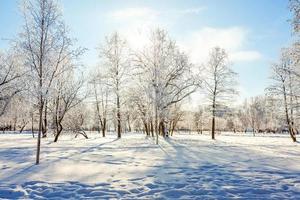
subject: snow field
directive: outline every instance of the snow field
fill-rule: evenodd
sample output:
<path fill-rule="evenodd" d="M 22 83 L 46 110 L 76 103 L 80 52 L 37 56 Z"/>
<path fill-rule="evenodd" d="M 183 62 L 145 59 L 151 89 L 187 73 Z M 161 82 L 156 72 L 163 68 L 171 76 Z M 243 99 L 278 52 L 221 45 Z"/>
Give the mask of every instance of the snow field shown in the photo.
<path fill-rule="evenodd" d="M 262 134 L 254 137 L 250 134 L 225 134 L 217 135 L 217 141 L 210 140 L 210 135 L 181 134 L 165 139 L 160 139 L 160 145 L 155 145 L 154 140 L 137 133 L 128 133 L 123 135 L 123 139 L 116 139 L 116 134 L 109 134 L 106 138 L 102 138 L 96 134 L 91 135 L 90 139 L 79 138 L 75 139 L 65 135 L 58 143 L 53 143 L 51 138 L 43 139 L 42 144 L 41 165 L 34 165 L 36 140 L 29 134 L 0 134 L 0 199 L 113 199 L 230 199 L 234 198 L 251 199 L 300 199 L 300 143 L 292 143 L 288 135 Z"/>

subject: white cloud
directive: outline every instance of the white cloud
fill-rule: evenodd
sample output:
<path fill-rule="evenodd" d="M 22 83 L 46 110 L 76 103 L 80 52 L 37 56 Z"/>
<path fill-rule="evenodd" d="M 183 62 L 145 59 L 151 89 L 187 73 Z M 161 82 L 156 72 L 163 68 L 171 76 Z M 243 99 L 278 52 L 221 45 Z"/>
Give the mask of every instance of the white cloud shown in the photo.
<path fill-rule="evenodd" d="M 191 8 L 179 9 L 161 10 L 157 10 L 147 7 L 130 7 L 132 8 L 127 8 L 119 10 L 116 10 L 108 13 L 107 16 L 115 20 L 123 20 L 142 19 L 140 18 L 147 19 L 154 19 L 163 16 L 175 16 L 179 17 L 183 15 L 195 15 L 199 14 L 204 10 L 207 8 L 203 7 L 199 7 Z"/>
<path fill-rule="evenodd" d="M 109 13 L 108 12 L 108 17 L 110 17 L 115 20 L 124 20 L 133 19 L 150 18 L 156 18 L 159 13 L 156 11 L 150 8 L 144 7 L 140 7 L 138 8 L 128 8 L 120 10 L 113 11 Z"/>
<path fill-rule="evenodd" d="M 145 46 L 149 40 L 149 35 L 150 31 L 157 27 L 166 28 L 167 22 L 163 23 L 161 19 L 159 19 L 160 13 L 152 9 L 145 7 L 141 7 L 139 8 L 128 8 L 120 10 L 113 11 L 108 13 L 107 17 L 114 22 L 119 23 L 119 25 L 117 29 L 127 41 L 131 47 L 135 50 L 139 50 Z"/>
<path fill-rule="evenodd" d="M 229 57 L 232 62 L 254 61 L 262 58 L 262 55 L 257 51 L 250 49 L 245 49 L 248 39 L 249 34 L 248 30 L 242 27 L 215 28 L 211 27 L 205 27 L 198 30 L 190 32 L 188 35 L 181 36 L 182 40 L 177 40 L 179 45 L 181 45 L 190 56 L 193 63 L 203 63 L 207 58 L 211 49 L 216 46 L 219 46 L 227 50 Z M 180 9 L 171 9 L 162 11 L 153 9 L 148 7 L 136 7 L 134 8 L 128 8 L 112 11 L 107 14 L 108 19 L 118 24 L 117 30 L 125 36 L 129 43 L 134 49 L 138 49 L 142 47 L 147 43 L 150 31 L 158 27 L 168 30 L 174 25 L 174 19 L 170 16 L 179 17 L 190 14 L 200 14 L 206 7 L 200 7 Z M 171 37 L 172 33 L 170 33 Z"/>
<path fill-rule="evenodd" d="M 194 7 L 196 8 L 191 8 L 181 9 L 173 10 L 162 12 L 166 14 L 185 15 L 194 14 L 196 15 L 201 13 L 207 8 L 205 7 Z"/>
<path fill-rule="evenodd" d="M 207 58 L 211 49 L 216 46 L 220 46 L 228 51 L 230 59 L 234 62 L 243 61 L 253 61 L 261 58 L 262 57 L 260 53 L 256 51 L 252 50 L 245 50 L 244 47 L 247 42 L 248 38 L 248 31 L 241 27 L 219 28 L 205 27 L 186 36 L 186 38 L 180 43 L 183 48 L 190 54 L 192 62 L 199 63 L 205 62 Z"/>

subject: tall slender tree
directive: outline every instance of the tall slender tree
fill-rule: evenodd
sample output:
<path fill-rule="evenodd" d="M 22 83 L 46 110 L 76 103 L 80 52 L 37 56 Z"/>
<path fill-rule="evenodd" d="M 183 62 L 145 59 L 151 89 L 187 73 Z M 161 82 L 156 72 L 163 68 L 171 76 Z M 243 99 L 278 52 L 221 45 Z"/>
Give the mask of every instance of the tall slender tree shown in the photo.
<path fill-rule="evenodd" d="M 73 49 L 73 40 L 68 37 L 68 31 L 62 19 L 62 15 L 56 0 L 29 0 L 27 1 L 23 1 L 22 8 L 24 21 L 23 30 L 20 35 L 20 45 L 23 52 L 22 52 L 25 57 L 25 66 L 27 66 L 30 72 L 28 76 L 32 86 L 31 89 L 31 94 L 36 100 L 36 104 L 38 105 L 39 115 L 39 128 L 37 141 L 36 164 L 39 164 L 40 158 L 40 151 L 41 137 L 43 122 L 43 114 L 45 103 L 50 95 L 54 81 L 60 74 L 64 72 L 64 68 L 63 61 L 77 56 L 82 53 L 82 49 Z"/>
<path fill-rule="evenodd" d="M 228 60 L 228 56 L 225 50 L 219 47 L 214 47 L 211 52 L 209 60 L 205 68 L 204 78 L 204 89 L 211 106 L 212 122 L 212 126 L 211 131 L 212 139 L 215 139 L 215 120 L 217 112 L 230 100 L 231 100 L 234 94 L 238 94 L 235 88 L 236 83 L 235 78 L 236 74 L 230 67 Z"/>
<path fill-rule="evenodd" d="M 125 100 L 123 95 L 127 84 L 129 80 L 128 76 L 130 69 L 129 50 L 126 41 L 122 39 L 118 32 L 114 32 L 110 37 L 106 37 L 105 43 L 100 47 L 100 58 L 102 59 L 103 67 L 103 71 L 105 75 L 103 78 L 105 78 L 107 84 L 114 95 L 115 101 L 115 107 L 117 127 L 117 137 L 121 139 L 122 125 L 121 121 L 122 117 L 122 106 Z"/>

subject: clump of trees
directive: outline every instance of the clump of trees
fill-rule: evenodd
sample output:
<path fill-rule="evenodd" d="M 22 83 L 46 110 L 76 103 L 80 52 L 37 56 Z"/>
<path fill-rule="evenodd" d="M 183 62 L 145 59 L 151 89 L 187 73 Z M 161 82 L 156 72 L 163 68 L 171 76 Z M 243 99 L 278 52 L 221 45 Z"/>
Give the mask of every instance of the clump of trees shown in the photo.
<path fill-rule="evenodd" d="M 1 122 L 0 127 L 1 131 L 10 130 L 31 130 L 34 138 L 37 130 L 37 145 L 36 164 L 39 164 L 41 143 L 42 138 L 53 134 L 54 142 L 58 141 L 63 132 L 73 132 L 76 137 L 81 135 L 88 139 L 87 130 L 96 130 L 105 138 L 107 131 L 115 131 L 119 139 L 123 133 L 135 131 L 143 132 L 149 137 L 154 137 L 157 145 L 160 137 L 172 136 L 178 130 L 197 131 L 200 135 L 207 131 L 211 132 L 212 139 L 216 138 L 216 131 L 224 131 L 243 132 L 250 128 L 255 132 L 273 132 L 287 128 L 293 141 L 296 141 L 297 128 L 299 124 L 299 84 L 300 80 L 299 63 L 299 11 L 300 5 L 298 0 L 290 0 L 290 8 L 295 17 L 291 20 L 295 36 L 295 42 L 288 48 L 283 49 L 280 60 L 272 66 L 272 84 L 266 90 L 266 94 L 248 99 L 240 106 L 233 106 L 232 102 L 238 93 L 236 89 L 236 74 L 233 70 L 228 54 L 222 47 L 216 47 L 210 50 L 208 61 L 201 66 L 191 63 L 189 57 L 172 38 L 167 31 L 159 28 L 151 31 L 144 47 L 139 49 L 132 49 L 121 33 L 115 32 L 105 38 L 98 48 L 99 54 L 98 65 L 91 69 L 88 78 L 80 65 L 80 59 L 85 52 L 85 48 L 77 47 L 74 40 L 69 35 L 69 31 L 63 20 L 61 9 L 55 0 L 29 0 L 22 3 L 22 12 L 24 20 L 21 32 L 14 41 L 10 49 L 0 52 L 0 114 Z M 196 92 L 201 93 L 205 97 L 198 109 L 194 111 L 187 111 L 185 107 L 191 95 Z M 276 108 L 281 108 L 281 112 L 275 112 Z"/>
<path fill-rule="evenodd" d="M 285 123 L 288 128 L 289 133 L 293 142 L 297 142 L 296 136 L 297 132 L 298 132 L 296 128 L 297 126 L 296 122 L 299 115 L 298 109 L 299 107 L 298 99 L 300 75 L 299 72 L 299 49 L 299 35 L 300 31 L 299 27 L 300 21 L 300 2 L 297 0 L 290 0 L 290 9 L 293 15 L 291 22 L 295 36 L 295 41 L 290 47 L 282 49 L 281 56 L 277 63 L 273 64 L 272 69 L 272 73 L 271 78 L 274 82 L 267 89 L 268 94 L 272 95 L 274 98 L 281 99 L 282 103 L 281 107 L 284 113 Z"/>

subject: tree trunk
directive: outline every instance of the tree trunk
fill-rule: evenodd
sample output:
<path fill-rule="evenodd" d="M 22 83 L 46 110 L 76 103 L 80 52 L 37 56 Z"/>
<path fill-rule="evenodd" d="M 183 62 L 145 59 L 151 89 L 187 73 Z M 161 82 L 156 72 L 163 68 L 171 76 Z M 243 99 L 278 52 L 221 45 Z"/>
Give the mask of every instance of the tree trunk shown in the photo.
<path fill-rule="evenodd" d="M 295 135 L 293 133 L 293 128 L 290 120 L 289 115 L 287 104 L 286 90 L 284 84 L 283 87 L 283 91 L 284 101 L 285 111 L 287 126 L 288 124 L 289 133 L 294 143 L 295 142 L 297 141 Z"/>
<path fill-rule="evenodd" d="M 215 137 L 215 117 L 213 114 L 212 121 L 212 138 L 214 141 Z"/>
<path fill-rule="evenodd" d="M 117 97 L 117 134 L 118 138 L 121 138 L 121 121 L 120 106 L 120 100 L 118 95 Z"/>
<path fill-rule="evenodd" d="M 102 132 L 102 136 L 105 137 L 106 136 L 105 132 L 106 134 L 106 118 L 104 118 L 103 121 L 102 128 L 101 126 Z"/>
<path fill-rule="evenodd" d="M 160 124 L 161 133 L 164 138 L 166 135 L 165 126 L 164 121 L 161 121 Z"/>
<path fill-rule="evenodd" d="M 56 133 L 55 137 L 54 142 L 57 142 L 60 135 L 63 129 L 60 121 L 59 123 L 58 121 L 56 129 Z"/>
<path fill-rule="evenodd" d="M 178 121 L 176 120 L 177 121 L 173 121 L 172 123 L 171 136 L 173 136 L 174 131 L 177 125 Z"/>
<path fill-rule="evenodd" d="M 75 136 L 76 139 L 78 135 L 79 134 L 85 137 L 85 139 L 88 139 L 88 137 L 84 130 L 81 130 L 77 131 L 77 134 Z"/>
<path fill-rule="evenodd" d="M 28 122 L 24 122 L 20 130 L 20 133 L 22 133 L 23 129 L 24 129 Z"/>
<path fill-rule="evenodd" d="M 131 126 L 130 121 L 130 117 L 131 116 L 127 115 L 128 127 L 128 131 L 131 132 Z"/>
<path fill-rule="evenodd" d="M 154 132 L 153 121 L 151 119 L 150 126 L 151 132 L 151 136 L 154 137 Z"/>
<path fill-rule="evenodd" d="M 215 137 L 215 119 L 216 103 L 216 93 L 217 87 L 216 78 L 215 80 L 215 85 L 213 95 L 212 114 L 212 138 L 214 141 Z"/>
<path fill-rule="evenodd" d="M 144 121 L 143 122 L 145 129 L 146 135 L 149 136 L 150 135 L 147 123 L 148 122 Z"/>
<path fill-rule="evenodd" d="M 32 112 L 31 121 L 31 128 L 33 139 L 35 137 L 34 132 L 34 116 Z"/>
<path fill-rule="evenodd" d="M 14 120 L 13 127 L 13 131 L 16 131 L 17 117 L 15 117 Z"/>
<path fill-rule="evenodd" d="M 42 123 L 43 117 L 42 119 L 43 115 L 42 117 L 43 113 L 43 98 L 41 94 L 40 99 L 40 103 L 39 107 L 40 105 L 39 112 L 39 128 L 38 133 L 37 146 L 36 161 L 36 165 L 40 164 L 39 163 L 40 157 L 40 147 L 41 141 L 42 127 Z"/>
<path fill-rule="evenodd" d="M 213 104 L 212 119 L 212 138 L 214 141 L 215 137 L 215 106 L 216 108 L 215 101 L 215 96 L 213 100 Z"/>
<path fill-rule="evenodd" d="M 42 130 L 42 136 L 43 138 L 47 137 L 47 102 L 46 100 L 44 107 L 45 107 L 44 112 L 43 126 L 41 127 L 43 127 Z"/>

